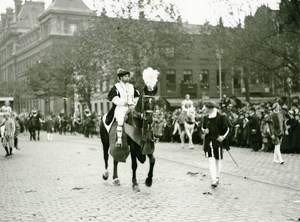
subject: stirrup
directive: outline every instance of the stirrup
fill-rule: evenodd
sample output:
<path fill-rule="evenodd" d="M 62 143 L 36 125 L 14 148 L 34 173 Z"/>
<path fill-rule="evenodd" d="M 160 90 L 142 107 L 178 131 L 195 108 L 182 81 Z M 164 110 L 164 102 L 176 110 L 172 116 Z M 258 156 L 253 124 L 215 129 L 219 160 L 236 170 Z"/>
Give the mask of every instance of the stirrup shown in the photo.
<path fill-rule="evenodd" d="M 120 148 L 122 147 L 122 142 L 117 141 L 115 144 L 115 147 Z"/>

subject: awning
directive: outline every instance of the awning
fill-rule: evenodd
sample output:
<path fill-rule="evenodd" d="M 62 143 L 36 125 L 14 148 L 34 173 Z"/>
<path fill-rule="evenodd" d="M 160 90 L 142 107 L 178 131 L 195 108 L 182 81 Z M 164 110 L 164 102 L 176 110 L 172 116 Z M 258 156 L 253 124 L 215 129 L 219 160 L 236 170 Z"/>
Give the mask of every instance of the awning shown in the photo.
<path fill-rule="evenodd" d="M 14 98 L 12 97 L 0 97 L 0 101 L 14 101 Z"/>
<path fill-rule="evenodd" d="M 184 99 L 182 98 L 166 98 L 166 100 L 169 104 L 171 107 L 181 107 L 181 104 Z M 194 106 L 197 106 L 198 104 L 198 99 L 191 99 L 193 102 Z"/>

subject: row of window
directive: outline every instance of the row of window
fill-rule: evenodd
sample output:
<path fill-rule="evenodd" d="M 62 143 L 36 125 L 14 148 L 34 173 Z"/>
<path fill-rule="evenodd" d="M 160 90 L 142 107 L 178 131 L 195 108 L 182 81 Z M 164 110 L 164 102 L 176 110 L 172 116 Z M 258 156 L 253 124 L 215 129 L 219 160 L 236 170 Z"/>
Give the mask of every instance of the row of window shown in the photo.
<path fill-rule="evenodd" d="M 167 70 L 166 73 L 166 86 L 167 92 L 175 92 L 177 84 L 176 83 L 176 74 L 176 70 L 172 70 L 174 69 L 170 70 Z M 199 79 L 201 88 L 206 89 L 210 88 L 209 87 L 209 70 L 205 69 L 203 69 L 199 71 Z M 181 84 L 195 84 L 195 82 L 193 76 L 193 70 L 184 70 L 183 72 Z"/>

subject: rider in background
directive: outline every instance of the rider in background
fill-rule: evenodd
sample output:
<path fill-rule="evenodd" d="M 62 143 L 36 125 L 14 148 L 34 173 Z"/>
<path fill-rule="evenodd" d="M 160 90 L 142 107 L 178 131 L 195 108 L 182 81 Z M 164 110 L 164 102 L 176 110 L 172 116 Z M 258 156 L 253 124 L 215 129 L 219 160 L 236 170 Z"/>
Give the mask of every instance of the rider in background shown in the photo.
<path fill-rule="evenodd" d="M 7 112 L 11 114 L 12 110 L 11 106 L 10 108 L 10 103 L 7 99 L 5 102 L 5 105 L 2 106 L 0 111 L 3 113 L 6 113 Z"/>
<path fill-rule="evenodd" d="M 117 74 L 117 75 L 119 82 L 118 82 L 113 86 L 108 94 L 107 99 L 113 103 L 113 105 L 107 116 L 106 123 L 108 125 L 110 124 L 114 116 L 117 122 L 117 136 L 116 147 L 122 147 L 122 132 L 124 121 L 124 120 L 126 113 L 129 109 L 131 107 L 135 105 L 140 95 L 139 91 L 131 84 L 129 82 L 130 78 L 132 77 L 130 72 L 122 69 L 118 69 Z"/>
<path fill-rule="evenodd" d="M 190 101 L 190 96 L 191 95 L 187 94 L 185 95 L 185 99 L 183 100 L 181 105 L 182 111 L 186 112 L 190 110 L 190 109 L 194 109 L 193 101 L 191 99 Z"/>

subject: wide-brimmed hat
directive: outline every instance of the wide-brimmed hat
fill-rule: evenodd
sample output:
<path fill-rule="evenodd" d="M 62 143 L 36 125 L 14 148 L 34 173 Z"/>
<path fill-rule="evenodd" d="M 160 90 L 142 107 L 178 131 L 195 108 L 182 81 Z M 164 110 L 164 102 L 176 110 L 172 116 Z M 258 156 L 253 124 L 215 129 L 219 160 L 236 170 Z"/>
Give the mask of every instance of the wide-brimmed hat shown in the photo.
<path fill-rule="evenodd" d="M 130 75 L 131 78 L 131 73 L 130 72 L 120 68 L 117 70 L 117 76 L 120 77 L 124 76 L 125 75 Z"/>
<path fill-rule="evenodd" d="M 205 101 L 204 104 L 206 108 L 213 108 L 217 107 L 217 105 L 214 101 L 208 100 L 210 101 Z"/>

